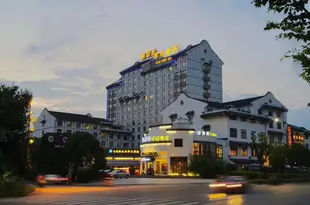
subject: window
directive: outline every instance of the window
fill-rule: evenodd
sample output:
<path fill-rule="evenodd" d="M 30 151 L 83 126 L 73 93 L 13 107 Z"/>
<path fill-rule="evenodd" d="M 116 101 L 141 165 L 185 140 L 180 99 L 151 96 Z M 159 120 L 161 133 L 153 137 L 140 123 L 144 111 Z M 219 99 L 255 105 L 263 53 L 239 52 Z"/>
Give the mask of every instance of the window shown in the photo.
<path fill-rule="evenodd" d="M 247 130 L 243 129 L 241 129 L 241 138 L 243 139 L 247 139 Z"/>
<path fill-rule="evenodd" d="M 274 128 L 273 121 L 269 123 L 269 128 Z"/>
<path fill-rule="evenodd" d="M 200 145 L 199 143 L 193 143 L 193 155 L 199 155 L 200 153 L 199 149 Z"/>
<path fill-rule="evenodd" d="M 281 122 L 277 122 L 277 129 L 282 129 L 282 123 Z"/>
<path fill-rule="evenodd" d="M 141 132 L 141 127 L 138 127 L 138 131 L 136 132 Z"/>
<path fill-rule="evenodd" d="M 57 126 L 62 126 L 63 122 L 61 120 L 57 120 Z"/>
<path fill-rule="evenodd" d="M 62 133 L 62 129 L 57 129 L 57 131 L 55 131 L 59 134 Z"/>
<path fill-rule="evenodd" d="M 237 156 L 237 150 L 235 149 L 231 149 L 230 154 L 230 156 Z"/>
<path fill-rule="evenodd" d="M 66 130 L 67 133 L 71 134 L 72 132 L 72 130 Z"/>
<path fill-rule="evenodd" d="M 177 138 L 175 139 L 174 140 L 174 146 L 177 147 L 183 147 L 183 139 Z"/>
<path fill-rule="evenodd" d="M 68 127 L 72 127 L 72 122 L 67 122 L 66 126 Z"/>
<path fill-rule="evenodd" d="M 97 139 L 98 133 L 97 132 L 93 132 L 93 134 Z"/>
<path fill-rule="evenodd" d="M 230 128 L 230 137 L 237 138 L 237 129 L 235 128 Z"/>
<path fill-rule="evenodd" d="M 252 123 L 256 123 L 256 122 L 255 118 L 251 118 L 250 121 Z"/>
<path fill-rule="evenodd" d="M 230 118 L 228 119 L 233 120 L 237 120 L 237 116 L 232 115 L 228 117 Z"/>
<path fill-rule="evenodd" d="M 221 145 L 217 145 L 216 150 L 216 154 L 217 158 L 222 159 L 223 157 L 223 147 Z"/>
<path fill-rule="evenodd" d="M 268 116 L 273 116 L 273 112 L 269 111 L 268 114 Z"/>
<path fill-rule="evenodd" d="M 281 113 L 279 112 L 277 112 L 276 115 L 277 118 L 281 118 Z"/>
<path fill-rule="evenodd" d="M 132 128 L 132 132 L 134 133 L 135 132 L 135 128 Z"/>
<path fill-rule="evenodd" d="M 93 125 L 93 129 L 96 130 L 98 129 L 98 126 L 97 125 Z"/>
<path fill-rule="evenodd" d="M 85 124 L 85 128 L 86 130 L 90 129 L 90 125 L 89 124 Z"/>
<path fill-rule="evenodd" d="M 246 122 L 246 118 L 244 117 L 240 117 L 240 120 L 244 122 Z"/>
<path fill-rule="evenodd" d="M 106 142 L 104 141 L 100 141 L 100 143 L 101 147 L 105 147 L 106 146 Z"/>
<path fill-rule="evenodd" d="M 262 112 L 259 108 L 258 113 L 258 115 L 262 115 Z"/>
<path fill-rule="evenodd" d="M 246 148 L 242 148 L 241 151 L 241 156 L 248 156 L 248 150 Z"/>
<path fill-rule="evenodd" d="M 113 142 L 110 141 L 109 143 L 109 147 L 113 147 Z"/>

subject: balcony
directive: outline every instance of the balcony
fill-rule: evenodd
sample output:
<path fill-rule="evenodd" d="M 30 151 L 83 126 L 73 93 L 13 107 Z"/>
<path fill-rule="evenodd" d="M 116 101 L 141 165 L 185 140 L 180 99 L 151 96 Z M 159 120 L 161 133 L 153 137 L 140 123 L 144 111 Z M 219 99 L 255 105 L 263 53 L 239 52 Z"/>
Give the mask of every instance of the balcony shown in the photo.
<path fill-rule="evenodd" d="M 207 99 L 210 97 L 210 93 L 209 93 L 205 91 L 203 94 L 203 96 L 206 100 Z"/>
<path fill-rule="evenodd" d="M 203 80 L 206 82 L 210 81 L 210 76 L 206 75 L 204 77 L 203 75 Z"/>
<path fill-rule="evenodd" d="M 203 70 L 203 72 L 207 74 L 210 73 L 211 68 L 209 67 L 204 67 Z"/>
<path fill-rule="evenodd" d="M 205 91 L 206 90 L 209 90 L 210 89 L 210 85 L 208 83 L 204 83 L 203 87 Z"/>

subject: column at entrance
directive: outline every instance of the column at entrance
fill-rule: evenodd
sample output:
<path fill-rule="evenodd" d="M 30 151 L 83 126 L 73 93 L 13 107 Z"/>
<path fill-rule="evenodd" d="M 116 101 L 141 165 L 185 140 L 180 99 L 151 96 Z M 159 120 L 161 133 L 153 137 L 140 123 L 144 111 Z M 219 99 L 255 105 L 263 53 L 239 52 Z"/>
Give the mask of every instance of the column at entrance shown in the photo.
<path fill-rule="evenodd" d="M 168 150 L 167 159 L 167 175 L 171 174 L 170 173 L 170 150 Z"/>

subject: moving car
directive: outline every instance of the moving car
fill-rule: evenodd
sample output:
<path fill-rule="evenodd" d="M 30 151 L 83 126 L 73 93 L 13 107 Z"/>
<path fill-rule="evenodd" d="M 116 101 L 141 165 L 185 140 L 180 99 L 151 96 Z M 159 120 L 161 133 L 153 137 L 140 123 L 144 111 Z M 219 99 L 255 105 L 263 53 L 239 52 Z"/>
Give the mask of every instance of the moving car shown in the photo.
<path fill-rule="evenodd" d="M 69 182 L 68 178 L 67 177 L 63 177 L 59 175 L 51 174 L 47 174 L 49 175 L 45 175 L 44 178 L 47 184 L 68 184 Z"/>
<path fill-rule="evenodd" d="M 247 191 L 248 187 L 248 183 L 246 178 L 245 177 L 237 176 L 230 176 L 226 177 L 218 178 L 215 182 L 210 184 L 209 187 L 210 187 L 212 192 L 234 193 L 244 193 Z"/>
<path fill-rule="evenodd" d="M 129 175 L 129 173 L 122 170 L 115 170 L 113 171 L 108 173 L 107 177 L 120 178 L 129 178 L 130 173 Z"/>

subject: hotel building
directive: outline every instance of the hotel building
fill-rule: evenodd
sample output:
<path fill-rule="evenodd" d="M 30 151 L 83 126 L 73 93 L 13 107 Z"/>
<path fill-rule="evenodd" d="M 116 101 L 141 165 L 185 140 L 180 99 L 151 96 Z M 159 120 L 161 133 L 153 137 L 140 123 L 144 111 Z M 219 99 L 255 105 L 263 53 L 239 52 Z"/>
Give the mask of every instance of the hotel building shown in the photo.
<path fill-rule="evenodd" d="M 151 126 L 148 132 L 142 140 L 141 149 L 141 159 L 140 168 L 141 172 L 145 172 L 149 168 L 153 168 L 156 174 L 186 174 L 190 155 L 206 155 L 224 159 L 229 162 L 243 165 L 251 163 L 255 163 L 257 159 L 251 149 L 250 145 L 252 137 L 259 133 L 265 133 L 269 138 L 269 143 L 286 143 L 287 117 L 286 116 L 288 109 L 283 105 L 269 92 L 262 96 L 221 103 L 213 102 L 195 98 L 184 93 L 180 94 L 171 104 L 161 111 L 163 122 Z"/>
<path fill-rule="evenodd" d="M 42 137 L 46 133 L 59 133 L 57 134 L 66 133 L 68 134 L 76 132 L 88 132 L 90 133 L 99 140 L 100 144 L 103 148 L 130 149 L 137 148 L 135 143 L 133 143 L 133 136 L 131 132 L 123 129 L 123 128 L 114 124 L 106 119 L 93 117 L 89 114 L 82 114 L 68 113 L 48 110 L 47 108 L 44 108 L 39 117 L 37 121 L 34 125 L 35 130 L 33 134 L 34 137 Z"/>
<path fill-rule="evenodd" d="M 222 102 L 222 67 L 223 63 L 210 46 L 206 39 L 195 45 L 190 45 L 181 51 L 177 45 L 160 52 L 155 49 L 142 54 L 141 60 L 128 68 L 120 72 L 121 78 L 107 87 L 107 119 L 116 124 L 124 126 L 134 133 L 136 142 L 140 142 L 144 132 L 147 131 L 150 124 L 159 123 L 163 120 L 161 116 L 160 111 L 175 100 L 182 92 L 194 98 L 216 102 Z"/>

